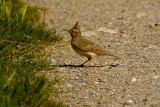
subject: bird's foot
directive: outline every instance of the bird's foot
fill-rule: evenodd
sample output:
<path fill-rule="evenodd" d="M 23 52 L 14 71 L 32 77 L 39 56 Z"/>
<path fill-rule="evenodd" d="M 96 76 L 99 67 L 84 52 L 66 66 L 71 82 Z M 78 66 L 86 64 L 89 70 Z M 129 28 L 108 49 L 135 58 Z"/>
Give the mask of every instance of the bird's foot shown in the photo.
<path fill-rule="evenodd" d="M 80 67 L 92 67 L 93 65 L 93 63 L 83 63 L 85 64 L 81 64 Z"/>

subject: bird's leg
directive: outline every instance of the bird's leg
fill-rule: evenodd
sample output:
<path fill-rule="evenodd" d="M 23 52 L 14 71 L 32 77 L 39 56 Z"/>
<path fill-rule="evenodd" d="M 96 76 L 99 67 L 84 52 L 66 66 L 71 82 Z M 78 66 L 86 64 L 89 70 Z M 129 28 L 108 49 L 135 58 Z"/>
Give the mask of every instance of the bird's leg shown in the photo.
<path fill-rule="evenodd" d="M 88 60 L 86 61 L 82 64 L 80 65 L 82 66 L 86 66 L 84 67 L 90 66 L 91 59 L 92 60 L 94 59 L 92 57 L 88 57 Z"/>

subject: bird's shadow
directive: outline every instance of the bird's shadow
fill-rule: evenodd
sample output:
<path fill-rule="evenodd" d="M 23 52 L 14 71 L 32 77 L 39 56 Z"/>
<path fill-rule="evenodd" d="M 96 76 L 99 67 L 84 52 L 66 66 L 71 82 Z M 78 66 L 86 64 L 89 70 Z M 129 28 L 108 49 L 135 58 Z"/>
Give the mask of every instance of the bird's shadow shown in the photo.
<path fill-rule="evenodd" d="M 98 65 L 88 66 L 78 65 L 66 64 L 62 64 L 58 65 L 51 65 L 54 67 L 70 67 L 83 68 L 96 67 L 107 67 L 104 65 L 96 66 Z"/>

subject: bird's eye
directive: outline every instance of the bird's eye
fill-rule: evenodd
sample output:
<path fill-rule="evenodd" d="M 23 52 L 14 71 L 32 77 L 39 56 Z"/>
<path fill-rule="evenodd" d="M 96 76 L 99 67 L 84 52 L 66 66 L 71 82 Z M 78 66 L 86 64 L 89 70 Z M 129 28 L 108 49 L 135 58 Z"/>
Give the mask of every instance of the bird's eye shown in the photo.
<path fill-rule="evenodd" d="M 75 32 L 75 30 L 72 30 L 72 32 Z"/>
<path fill-rule="evenodd" d="M 75 33 L 75 30 L 71 30 L 71 33 Z"/>

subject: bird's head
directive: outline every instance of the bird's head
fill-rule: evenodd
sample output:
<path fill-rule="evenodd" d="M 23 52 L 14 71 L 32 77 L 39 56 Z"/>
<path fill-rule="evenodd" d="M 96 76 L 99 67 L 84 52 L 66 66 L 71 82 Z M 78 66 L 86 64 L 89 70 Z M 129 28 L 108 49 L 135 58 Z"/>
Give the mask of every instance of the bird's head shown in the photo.
<path fill-rule="evenodd" d="M 80 25 L 79 27 L 78 21 L 77 21 L 73 28 L 69 29 L 62 29 L 64 30 L 70 33 L 70 34 L 73 38 L 76 37 L 81 36 Z"/>

